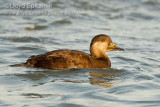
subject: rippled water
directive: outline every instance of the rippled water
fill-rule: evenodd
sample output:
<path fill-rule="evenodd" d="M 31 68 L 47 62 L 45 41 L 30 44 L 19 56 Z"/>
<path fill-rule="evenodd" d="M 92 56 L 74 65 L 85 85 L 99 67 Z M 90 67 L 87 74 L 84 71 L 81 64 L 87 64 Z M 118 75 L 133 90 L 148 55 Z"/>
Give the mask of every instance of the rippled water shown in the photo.
<path fill-rule="evenodd" d="M 0 3 L 1 6 L 0 11 L 0 68 L 0 106 L 25 107 L 52 107 L 50 106 L 59 107 L 136 107 L 145 107 L 160 106 L 160 45 L 160 16 L 159 12 L 160 8 L 160 0 L 100 0 L 96 1 L 82 0 L 34 0 L 17 0 L 15 3 L 7 0 L 3 1 L 1 0 Z M 101 33 L 110 35 L 113 41 L 126 50 L 123 52 L 107 52 L 107 54 L 110 58 L 113 66 L 109 69 L 80 69 L 58 70 L 49 70 L 19 67 L 11 67 L 8 65 L 24 62 L 29 56 L 39 54 L 58 49 L 75 49 L 89 53 L 89 45 L 92 38 L 96 35 Z M 21 4 L 25 2 L 34 3 L 52 3 L 54 7 L 46 9 L 29 9 L 29 11 L 33 11 L 38 10 L 52 12 L 59 10 L 59 11 L 70 10 L 71 14 L 65 15 L 61 14 L 57 15 L 54 14 L 50 16 L 44 15 L 36 16 L 4 15 L 4 11 L 9 11 L 13 12 L 18 9 L 7 9 L 5 6 L 9 3 Z M 21 9 L 21 11 L 25 11 L 25 9 Z"/>

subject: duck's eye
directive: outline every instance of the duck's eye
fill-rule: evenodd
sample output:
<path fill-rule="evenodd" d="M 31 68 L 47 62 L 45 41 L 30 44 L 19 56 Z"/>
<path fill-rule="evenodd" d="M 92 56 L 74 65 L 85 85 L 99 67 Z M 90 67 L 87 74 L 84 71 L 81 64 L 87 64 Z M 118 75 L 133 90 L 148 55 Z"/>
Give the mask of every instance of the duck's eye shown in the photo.
<path fill-rule="evenodd" d="M 102 42 L 106 41 L 104 40 L 103 38 Z"/>

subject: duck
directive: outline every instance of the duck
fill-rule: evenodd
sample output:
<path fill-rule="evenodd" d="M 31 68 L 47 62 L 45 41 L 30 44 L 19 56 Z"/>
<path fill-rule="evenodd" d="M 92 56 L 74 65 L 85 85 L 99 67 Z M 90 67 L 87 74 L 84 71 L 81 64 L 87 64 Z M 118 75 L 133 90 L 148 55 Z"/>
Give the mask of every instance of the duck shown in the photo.
<path fill-rule="evenodd" d="M 110 68 L 111 66 L 111 62 L 109 58 L 106 53 L 106 52 L 111 51 L 124 51 L 124 49 L 119 47 L 115 44 L 114 44 L 109 36 L 105 34 L 98 34 L 100 35 L 96 35 L 91 41 L 90 46 L 90 54 L 80 51 L 76 50 L 72 50 L 64 49 L 51 51 L 43 54 L 31 56 L 29 58 L 25 63 L 18 64 L 12 65 L 15 66 L 23 66 L 36 68 L 49 69 L 62 69 L 81 68 L 95 68 L 99 69 L 106 68 Z"/>

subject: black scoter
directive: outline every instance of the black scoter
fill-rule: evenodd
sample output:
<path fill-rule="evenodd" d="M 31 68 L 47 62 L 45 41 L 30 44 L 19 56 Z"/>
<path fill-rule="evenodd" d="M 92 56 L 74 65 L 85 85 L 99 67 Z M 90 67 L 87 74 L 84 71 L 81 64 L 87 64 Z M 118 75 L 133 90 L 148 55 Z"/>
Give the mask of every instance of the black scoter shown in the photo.
<path fill-rule="evenodd" d="M 56 50 L 42 54 L 29 57 L 29 58 L 25 63 L 13 65 L 14 66 L 24 66 L 37 68 L 52 69 L 61 69 L 78 68 L 107 68 L 111 67 L 111 63 L 109 58 L 106 54 L 105 52 L 108 51 L 122 51 L 125 49 L 120 48 L 112 42 L 111 38 L 107 35 L 103 34 L 99 34 L 92 39 L 90 46 L 90 54 L 81 51 L 73 50 Z"/>

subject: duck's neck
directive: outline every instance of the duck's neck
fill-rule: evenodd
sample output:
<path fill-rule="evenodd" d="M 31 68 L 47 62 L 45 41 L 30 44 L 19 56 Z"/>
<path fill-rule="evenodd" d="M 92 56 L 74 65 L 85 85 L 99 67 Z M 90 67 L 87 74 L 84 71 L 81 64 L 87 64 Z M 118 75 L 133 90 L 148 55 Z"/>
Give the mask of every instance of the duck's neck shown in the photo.
<path fill-rule="evenodd" d="M 96 60 L 102 59 L 100 60 L 106 60 L 107 64 L 107 66 L 111 66 L 111 62 L 109 58 L 105 52 L 104 50 L 104 52 L 99 50 L 97 50 L 94 48 L 90 48 L 91 57 L 92 57 Z"/>
<path fill-rule="evenodd" d="M 102 51 L 94 48 L 92 46 L 90 49 L 91 56 L 96 59 L 102 58 L 100 59 L 106 59 L 110 61 L 109 58 L 105 52 L 106 51 Z"/>

